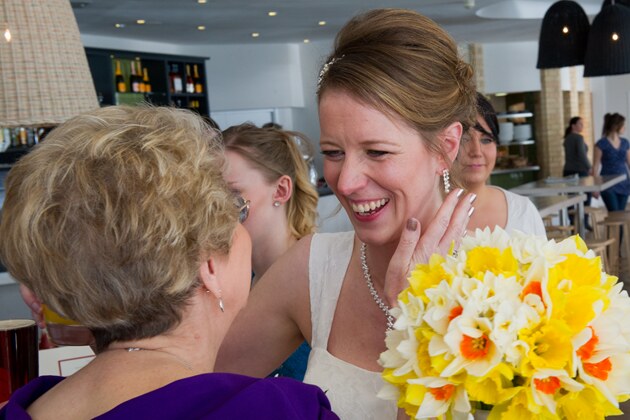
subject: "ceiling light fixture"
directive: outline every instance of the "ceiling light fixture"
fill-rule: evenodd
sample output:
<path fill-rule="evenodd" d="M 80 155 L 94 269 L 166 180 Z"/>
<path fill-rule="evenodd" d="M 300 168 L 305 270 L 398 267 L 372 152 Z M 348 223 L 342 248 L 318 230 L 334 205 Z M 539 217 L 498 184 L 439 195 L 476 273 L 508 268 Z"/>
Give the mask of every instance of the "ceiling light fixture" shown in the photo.
<path fill-rule="evenodd" d="M 546 12 L 542 21 L 539 39 L 538 59 L 536 68 L 540 69 L 559 68 L 584 64 L 584 60 L 590 24 L 586 14 L 582 8 L 577 2 L 570 0 L 561 0 L 554 3 Z"/>
<path fill-rule="evenodd" d="M 261 35 L 257 32 L 254 32 L 250 35 L 254 38 L 256 38 L 260 36 Z"/>
<path fill-rule="evenodd" d="M 600 12 L 593 21 L 587 42 L 584 66 L 584 77 L 614 75 L 630 73 L 630 7 L 614 1 L 609 4 L 604 3 Z"/>
<path fill-rule="evenodd" d="M 9 28 L 6 28 L 6 29 L 3 34 L 4 38 L 5 38 L 6 42 L 11 42 L 12 38 L 12 36 Z"/>
<path fill-rule="evenodd" d="M 322 21 L 324 20 L 318 22 L 319 27 L 320 26 L 324 26 L 326 25 L 326 21 Z"/>
<path fill-rule="evenodd" d="M 310 43 L 310 40 L 308 39 L 304 39 L 303 41 L 305 44 Z"/>
<path fill-rule="evenodd" d="M 273 17 L 277 15 L 277 12 L 275 11 L 269 11 L 268 14 L 268 16 Z"/>
<path fill-rule="evenodd" d="M 206 4 L 207 2 L 207 0 L 197 0 L 198 4 Z"/>
<path fill-rule="evenodd" d="M 140 19 L 136 20 L 136 22 L 138 25 L 142 25 L 146 23 L 147 22 L 143 19 Z"/>
<path fill-rule="evenodd" d="M 114 26 L 117 28 L 124 28 L 125 26 L 125 24 L 120 23 L 116 23 Z"/>
<path fill-rule="evenodd" d="M 202 25 L 198 25 L 197 28 L 200 31 L 204 31 L 206 28 L 206 26 Z"/>

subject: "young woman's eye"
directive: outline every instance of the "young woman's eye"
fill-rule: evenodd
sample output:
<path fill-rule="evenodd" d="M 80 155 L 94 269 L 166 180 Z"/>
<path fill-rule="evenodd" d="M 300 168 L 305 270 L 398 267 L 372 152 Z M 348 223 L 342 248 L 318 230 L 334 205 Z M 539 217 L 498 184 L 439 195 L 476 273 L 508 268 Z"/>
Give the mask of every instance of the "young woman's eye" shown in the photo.
<path fill-rule="evenodd" d="M 344 153 L 340 150 L 322 150 L 321 152 L 324 156 L 326 158 L 334 160 L 336 159 L 340 159 L 343 157 Z"/>
<path fill-rule="evenodd" d="M 388 152 L 379 150 L 368 150 L 367 152 L 368 156 L 373 157 L 380 157 L 385 155 L 389 153 Z"/>
<path fill-rule="evenodd" d="M 488 145 L 494 143 L 494 140 L 492 138 L 488 137 L 482 137 L 480 140 L 481 144 L 486 145 Z"/>

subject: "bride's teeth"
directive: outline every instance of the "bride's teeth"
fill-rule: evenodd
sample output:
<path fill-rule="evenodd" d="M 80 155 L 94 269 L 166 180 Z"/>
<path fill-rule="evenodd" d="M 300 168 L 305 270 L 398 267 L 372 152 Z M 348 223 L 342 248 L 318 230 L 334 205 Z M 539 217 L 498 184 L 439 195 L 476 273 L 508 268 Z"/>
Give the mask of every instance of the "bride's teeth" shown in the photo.
<path fill-rule="evenodd" d="M 379 199 L 381 200 L 371 201 L 366 203 L 358 204 L 352 204 L 353 210 L 354 211 L 360 213 L 367 213 L 381 207 L 386 204 L 387 200 L 385 199 Z"/>

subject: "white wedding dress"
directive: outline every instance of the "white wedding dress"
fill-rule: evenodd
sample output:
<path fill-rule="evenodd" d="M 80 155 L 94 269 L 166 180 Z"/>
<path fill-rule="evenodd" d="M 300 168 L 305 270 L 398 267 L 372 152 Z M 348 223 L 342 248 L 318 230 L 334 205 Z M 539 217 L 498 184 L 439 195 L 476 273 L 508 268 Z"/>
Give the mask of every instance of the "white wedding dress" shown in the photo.
<path fill-rule="evenodd" d="M 383 384 L 380 372 L 374 372 L 363 369 L 335 357 L 327 351 L 328 339 L 340 291 L 353 249 L 354 232 L 344 232 L 342 233 L 327 233 L 314 235 L 311 245 L 309 265 L 310 298 L 312 326 L 312 350 L 310 354 L 304 382 L 319 386 L 330 400 L 333 411 L 343 420 L 363 420 L 370 419 L 381 420 L 396 419 L 397 409 L 395 401 L 385 401 L 375 397 Z"/>

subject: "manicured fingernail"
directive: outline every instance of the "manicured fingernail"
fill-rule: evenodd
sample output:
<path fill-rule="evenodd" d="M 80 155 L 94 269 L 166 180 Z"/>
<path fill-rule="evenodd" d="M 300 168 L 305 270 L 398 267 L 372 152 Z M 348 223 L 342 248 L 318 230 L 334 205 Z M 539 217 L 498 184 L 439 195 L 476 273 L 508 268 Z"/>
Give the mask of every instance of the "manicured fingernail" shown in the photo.
<path fill-rule="evenodd" d="M 460 188 L 457 193 L 456 196 L 457 198 L 461 197 L 464 192 L 464 191 L 465 190 Z"/>
<path fill-rule="evenodd" d="M 410 231 L 414 231 L 417 229 L 418 223 L 416 219 L 411 218 L 409 219 L 408 219 L 406 227 L 408 228 L 406 229 Z"/>
<path fill-rule="evenodd" d="M 468 217 L 469 217 L 474 213 L 475 209 L 475 207 L 471 207 L 468 212 Z"/>
<path fill-rule="evenodd" d="M 472 193 L 469 199 L 469 201 L 471 204 L 476 200 L 477 196 L 476 194 Z"/>

